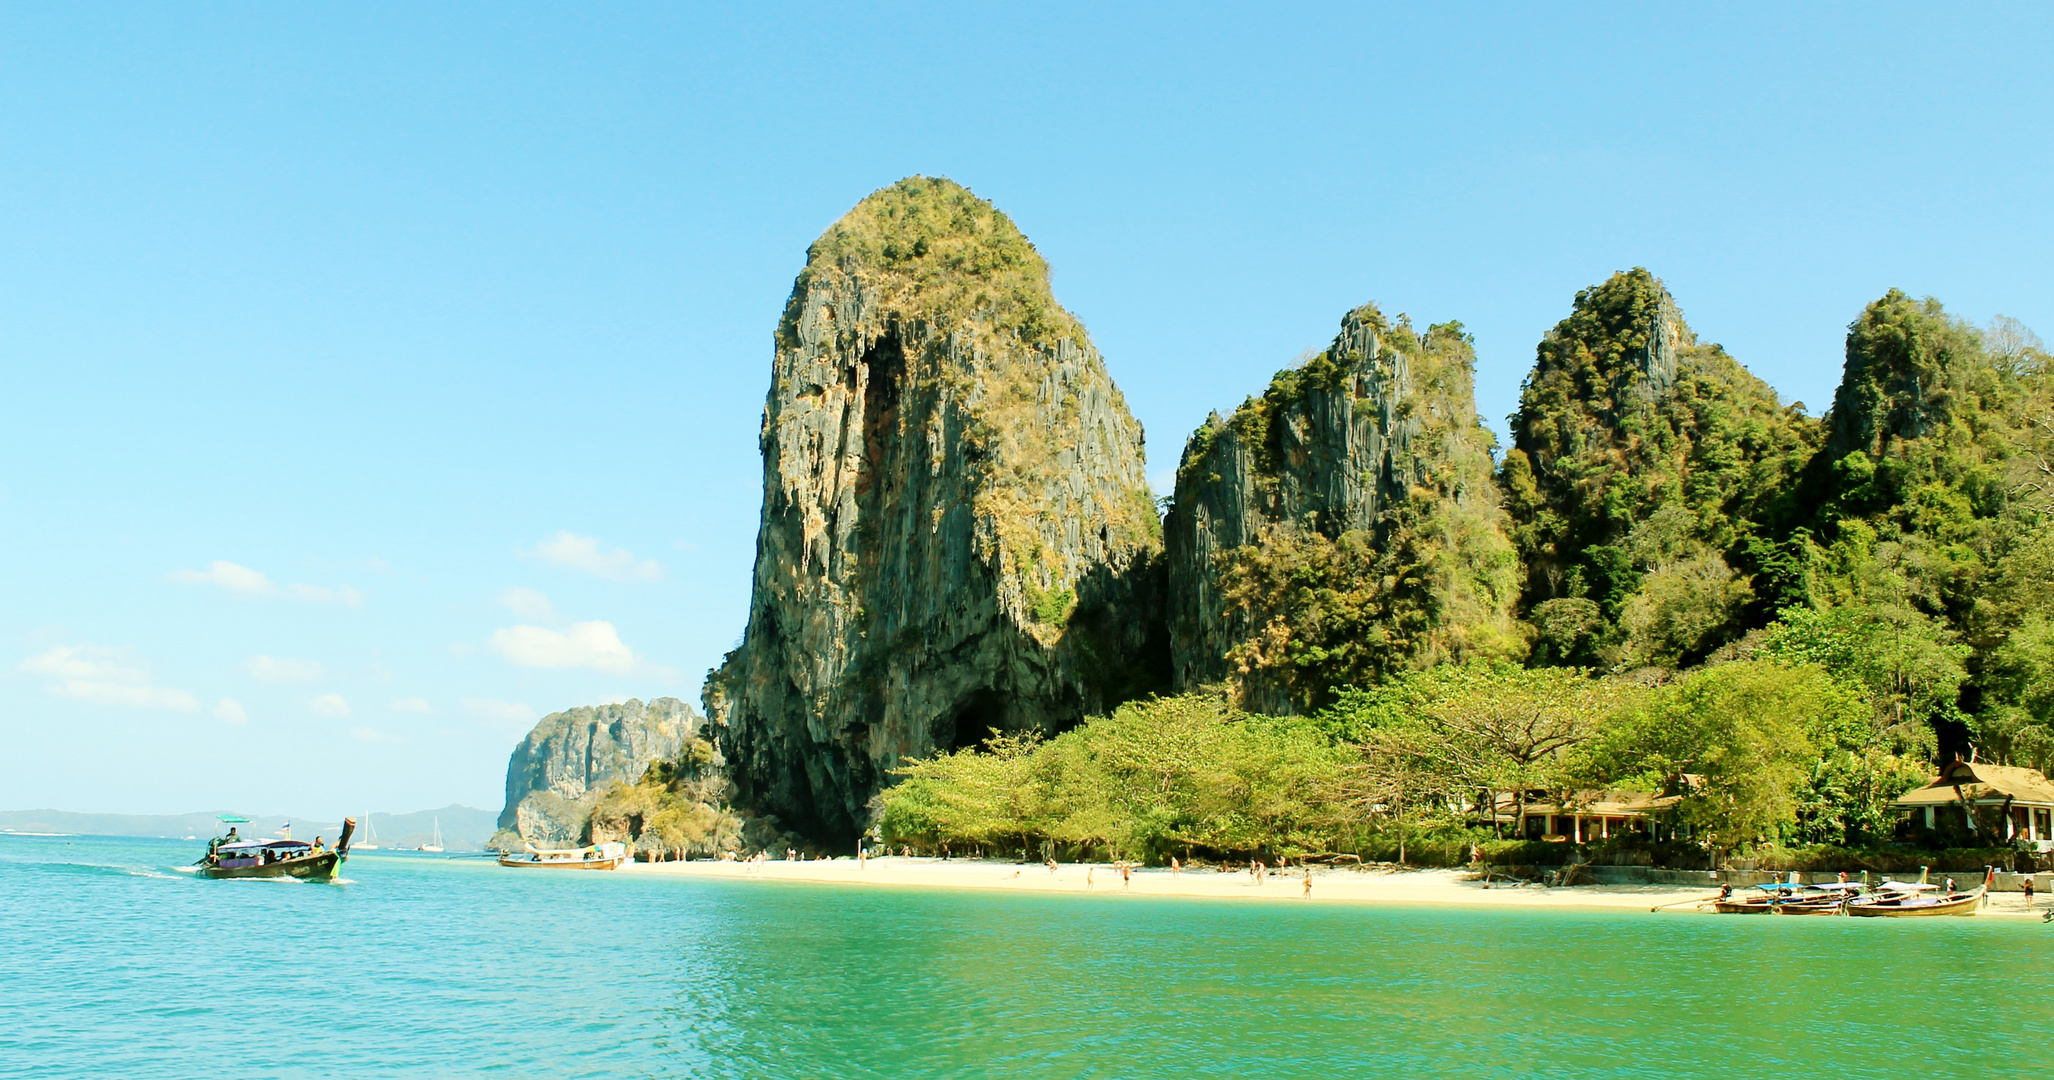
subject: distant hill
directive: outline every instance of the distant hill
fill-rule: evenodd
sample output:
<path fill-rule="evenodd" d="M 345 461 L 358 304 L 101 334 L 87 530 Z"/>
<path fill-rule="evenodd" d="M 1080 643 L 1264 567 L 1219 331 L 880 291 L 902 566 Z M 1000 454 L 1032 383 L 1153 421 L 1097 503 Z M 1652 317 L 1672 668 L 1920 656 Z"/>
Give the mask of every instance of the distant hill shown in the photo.
<path fill-rule="evenodd" d="M 167 815 L 127 815 L 41 809 L 0 812 L 0 832 L 47 833 L 150 837 L 211 837 L 219 832 L 217 817 L 229 811 L 205 811 Z M 400 814 L 373 812 L 368 815 L 369 830 L 375 830 L 377 843 L 384 848 L 412 847 L 428 842 L 438 821 L 446 850 L 481 850 L 495 827 L 496 815 L 493 811 L 454 805 Z M 244 835 L 275 835 L 290 821 L 298 838 L 309 839 L 320 834 L 332 843 L 340 830 L 340 821 L 326 818 L 246 815 L 252 817 L 249 825 L 240 827 Z M 359 821 L 359 843 L 369 834 L 364 820 Z"/>

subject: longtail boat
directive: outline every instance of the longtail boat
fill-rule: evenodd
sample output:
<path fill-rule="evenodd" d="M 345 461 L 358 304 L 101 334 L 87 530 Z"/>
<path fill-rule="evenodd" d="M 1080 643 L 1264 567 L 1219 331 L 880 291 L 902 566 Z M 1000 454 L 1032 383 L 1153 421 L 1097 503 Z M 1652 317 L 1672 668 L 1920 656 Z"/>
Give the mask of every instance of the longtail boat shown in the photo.
<path fill-rule="evenodd" d="M 1755 886 L 1756 892 L 1737 896 L 1727 893 L 1712 901 L 1715 912 L 1727 914 L 1828 915 L 1839 914 L 1852 897 L 1859 896 L 1865 886 L 1852 881 L 1820 884 L 1772 883 Z"/>
<path fill-rule="evenodd" d="M 627 860 L 626 846 L 616 841 L 574 849 L 537 849 L 531 844 L 524 845 L 526 850 L 524 854 L 504 853 L 497 859 L 501 866 L 524 868 L 613 870 Z"/>
<path fill-rule="evenodd" d="M 1884 883 L 1875 894 L 1855 900 L 1848 905 L 1847 914 L 1864 917 L 1974 916 L 1978 913 L 1988 892 L 1994 873 L 1993 869 L 1986 872 L 1986 881 L 1973 891 L 1945 890 L 1938 886 L 1925 883 Z"/>
<path fill-rule="evenodd" d="M 231 828 L 230 836 L 210 842 L 209 853 L 196 862 L 198 876 L 211 879 L 256 878 L 293 878 L 318 881 L 331 880 L 347 856 L 350 841 L 356 826 L 356 820 L 345 818 L 336 846 L 332 849 L 286 838 L 238 839 Z"/>

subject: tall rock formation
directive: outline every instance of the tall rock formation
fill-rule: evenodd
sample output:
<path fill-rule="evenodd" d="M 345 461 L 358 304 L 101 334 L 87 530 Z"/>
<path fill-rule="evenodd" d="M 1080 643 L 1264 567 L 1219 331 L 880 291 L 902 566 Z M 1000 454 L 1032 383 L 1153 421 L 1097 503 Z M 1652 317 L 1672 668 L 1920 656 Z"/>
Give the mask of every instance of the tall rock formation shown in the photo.
<path fill-rule="evenodd" d="M 1819 426 L 1795 406 L 1784 408 L 1773 390 L 1715 344 L 1698 343 L 1662 282 L 1638 267 L 1577 294 L 1573 311 L 1542 340 L 1511 425 L 1514 440 L 1500 471 L 1527 575 L 1525 595 L 1543 659 L 1613 667 L 1690 662 L 1732 635 L 1750 618 L 1760 618 L 1749 576 L 1777 558 L 1762 527 L 1819 443 Z"/>
<path fill-rule="evenodd" d="M 1177 476 L 1175 503 L 1166 525 L 1174 679 L 1180 689 L 1227 681 L 1244 707 L 1273 714 L 1317 709 L 1338 685 L 1368 684 L 1391 669 L 1478 656 L 1523 656 L 1525 644 L 1511 614 L 1517 591 L 1517 569 L 1492 475 L 1494 438 L 1477 416 L 1473 393 L 1474 350 L 1459 324 L 1440 324 L 1418 335 L 1403 316 L 1393 323 L 1369 304 L 1348 313 L 1332 346 L 1300 367 L 1279 373 L 1261 398 L 1251 398 L 1227 420 L 1214 413 L 1187 443 Z"/>
<path fill-rule="evenodd" d="M 849 839 L 867 825 L 867 805 L 898 762 L 980 742 L 990 730 L 1052 732 L 1166 681 L 1165 650 L 1148 633 L 1161 531 L 1144 475 L 1141 433 L 1080 323 L 1053 300 L 1045 261 L 1005 215 L 950 180 L 913 177 L 868 196 L 813 244 L 779 323 L 761 436 L 764 493 L 749 621 L 743 642 L 709 678 L 704 698 L 742 804 L 825 841 Z"/>
<path fill-rule="evenodd" d="M 605 788 L 615 782 L 636 783 L 654 761 L 673 761 L 704 721 L 690 705 L 675 698 L 659 698 L 646 703 L 632 699 L 622 704 L 580 707 L 545 716 L 513 751 L 507 771 L 506 802 L 489 846 L 518 850 L 524 841 L 541 844 L 581 843 L 591 809 Z"/>

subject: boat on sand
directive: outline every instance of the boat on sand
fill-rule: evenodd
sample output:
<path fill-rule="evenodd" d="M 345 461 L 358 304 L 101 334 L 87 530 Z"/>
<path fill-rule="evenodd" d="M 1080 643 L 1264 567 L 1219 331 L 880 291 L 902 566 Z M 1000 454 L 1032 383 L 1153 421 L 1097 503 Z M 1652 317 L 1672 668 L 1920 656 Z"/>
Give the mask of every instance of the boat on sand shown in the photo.
<path fill-rule="evenodd" d="M 1726 894 L 1713 901 L 1714 911 L 1723 914 L 1836 915 L 1854 898 L 1862 894 L 1864 886 L 1854 881 L 1818 884 L 1776 883 L 1758 885 L 1755 892 L 1738 895 Z"/>
<path fill-rule="evenodd" d="M 1873 894 L 1853 901 L 1846 907 L 1849 915 L 1864 917 L 1974 916 L 1978 913 L 1988 893 L 1994 871 L 1988 871 L 1984 884 L 1972 890 L 1950 890 L 1928 883 L 1886 883 Z"/>

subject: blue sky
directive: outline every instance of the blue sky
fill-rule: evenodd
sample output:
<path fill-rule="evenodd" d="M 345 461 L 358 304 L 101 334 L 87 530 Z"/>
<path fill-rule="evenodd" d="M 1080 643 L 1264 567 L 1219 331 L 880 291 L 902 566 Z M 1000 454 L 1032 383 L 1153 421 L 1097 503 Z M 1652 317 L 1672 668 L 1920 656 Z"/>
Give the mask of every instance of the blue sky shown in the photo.
<path fill-rule="evenodd" d="M 1479 407 L 1501 432 L 1538 339 L 1583 288 L 1636 264 L 1665 278 L 1695 328 L 1814 412 L 1831 400 L 1845 325 L 1888 287 L 1934 295 L 1979 324 L 2000 312 L 2053 331 L 2054 15 L 2045 5 L 1951 10 L 1870 4 L 1739 7 L 1448 5 L 1432 11 L 1015 5 L 1019 8 L 418 5 L 8 5 L 0 8 L 0 348 L 8 406 L 0 440 L 0 807 L 152 812 L 216 806 L 308 814 L 499 802 L 507 751 L 542 712 L 631 696 L 691 699 L 745 622 L 760 482 L 756 440 L 775 322 L 808 243 L 867 192 L 914 172 L 954 177 L 1010 213 L 1052 263 L 1057 296 L 1086 322 L 1149 437 L 1150 473 L 1161 479 L 1206 411 L 1232 407 L 1368 299 L 1424 322 L 1459 319 L 1476 335 Z"/>

